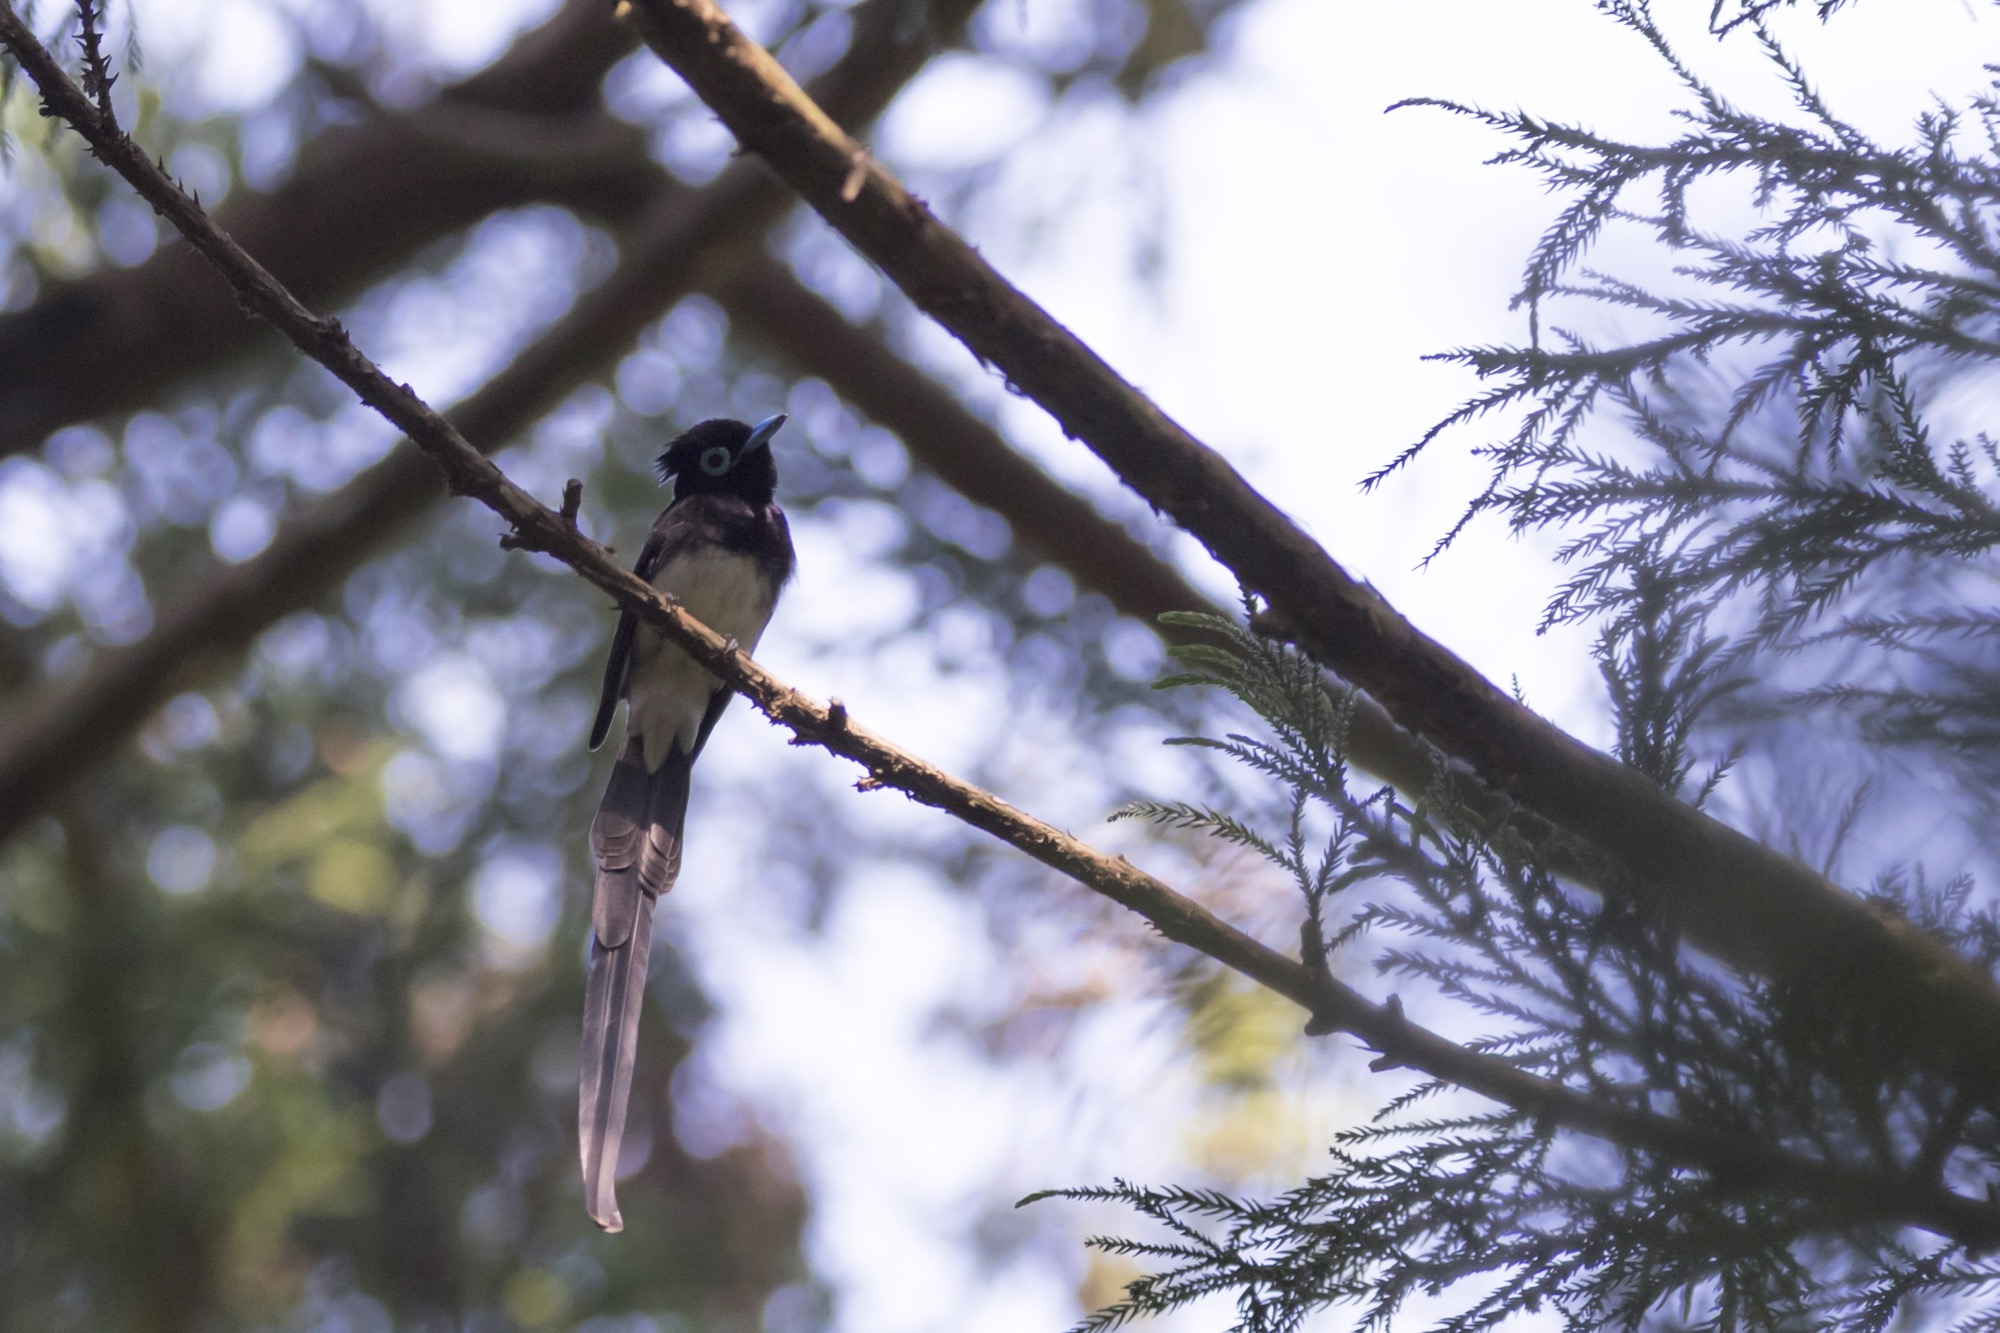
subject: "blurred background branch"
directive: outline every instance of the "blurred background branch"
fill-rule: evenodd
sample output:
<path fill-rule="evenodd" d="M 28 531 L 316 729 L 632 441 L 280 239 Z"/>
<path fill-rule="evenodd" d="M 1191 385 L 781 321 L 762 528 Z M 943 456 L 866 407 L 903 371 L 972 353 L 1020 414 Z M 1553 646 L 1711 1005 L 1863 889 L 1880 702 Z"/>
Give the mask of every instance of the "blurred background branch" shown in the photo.
<path fill-rule="evenodd" d="M 1573 1109 L 1809 1161 L 1780 1184 L 1640 1134 L 1581 1143 L 1549 1117 L 1437 1089 L 1394 1056 L 1370 1073 L 1338 1043 L 1302 1041 L 1292 1003 L 1147 934 L 983 837 L 853 791 L 760 727 L 724 722 L 658 953 L 618 1245 L 579 1228 L 567 1163 L 584 829 L 596 784 L 582 736 L 609 615 L 552 561 L 500 553 L 496 519 L 442 498 L 432 470 L 319 372 L 262 349 L 228 292 L 0 74 L 0 1077 L 0 1322 L 25 1326 L 684 1333 L 693 1329 L 1041 1327 L 1098 1307 L 1204 1329 L 1230 1317 L 1176 1309 L 1204 1291 L 1276 1320 L 1359 1299 L 1384 1320 L 1440 1270 L 1497 1278 L 1471 1309 L 1559 1308 L 1594 1329 L 1656 1293 L 1753 1328 L 1976 1300 L 1985 1261 L 1880 1218 L 1918 1216 L 1973 1237 L 1998 1138 L 1983 1086 L 1934 1069 L 1963 1036 L 1925 997 L 1885 989 L 1879 1028 L 1824 993 L 1722 969 L 1605 884 L 1604 862 L 1529 815 L 1519 787 L 1483 788 L 1303 658 L 1158 613 L 1232 606 L 1233 580 L 902 300 L 593 3 L 503 0 L 471 9 L 340 0 L 113 0 L 93 40 L 118 117 L 285 281 L 342 322 L 536 497 L 583 478 L 582 532 L 627 546 L 658 508 L 651 455 L 695 419 L 789 411 L 782 493 L 803 547 L 802 579 L 761 652 L 967 780 L 1131 857 L 1278 961 L 1294 940 L 1354 997 L 1350 1029 L 1409 1056 L 1425 1033 L 1490 1075 L 1580 1097 Z M 1457 0 L 1386 10 L 1259 0 L 1059 0 L 957 5 L 740 0 L 735 17 L 945 221 L 1212 444 L 1350 568 L 1534 710 L 1845 884 L 1869 883 L 1890 933 L 1928 932 L 1990 971 L 1978 869 L 1984 776 L 1983 447 L 1952 435 L 1973 384 L 1902 350 L 1936 330 L 1983 358 L 1979 281 L 1926 259 L 1885 261 L 1860 223 L 1826 256 L 1799 229 L 1785 164 L 1812 162 L 1854 218 L 1984 195 L 1976 139 L 1939 121 L 1928 156 L 1871 142 L 1782 66 L 1806 128 L 1773 132 L 1660 56 L 1721 31 L 1745 50 L 1824 5 L 1693 5 L 1653 41 L 1646 6 L 1551 8 L 1541 24 Z M 1728 163 L 1780 183 L 1769 236 L 1697 191 L 1651 220 L 1754 286 L 1810 341 L 1879 315 L 1878 356 L 1803 362 L 1865 428 L 1803 446 L 1773 423 L 1799 404 L 1729 343 L 1730 309 L 1649 294 L 1648 163 L 1691 149 L 1631 128 L 1681 96 Z M 1485 505 L 1526 540 L 1467 533 L 1446 577 L 1408 574 L 1465 499 L 1462 463 L 1425 453 L 1401 494 L 1350 494 L 1470 380 L 1568 435 L 1500 440 Z M 1955 78 L 1957 7 L 1842 7 L 1877 105 Z M 1542 196 L 1474 173 L 1496 132 L 1559 188 L 1618 177 L 1533 252 L 1523 348 L 1502 271 L 1544 227 Z M 1709 339 L 1708 380 L 1635 338 L 1551 324 L 1593 301 Z M 1615 122 L 1378 114 L 1415 93 L 1515 105 L 1529 86 Z M 1199 1260 L 1076 1245 L 1130 1203 L 1199 1250 Z M 1108 1175 L 1191 1182 L 1014 1212 L 1021 1193 Z M 1192 654 L 1206 688 L 1154 692 L 1163 642 Z M 1236 651 L 1292 664 L 1239 692 L 1218 663 Z M 40 36 L 71 59 L 75 12 L 41 5 Z M 134 1218 L 193 1219 L 164 1261 Z M 1706 546 L 1653 519 L 1728 513 Z M 1577 558 L 1533 637 L 1550 557 Z M 1135 797 L 1162 822 L 1083 829 Z M 1620 281 L 1562 277 L 1595 244 Z M 1476 344 L 1452 365 L 1417 365 L 1443 336 Z M 1949 167 L 1949 190 L 1888 191 Z"/>
<path fill-rule="evenodd" d="M 18 827 L 71 778 L 118 745 L 167 699 L 229 665 L 263 630 L 293 611 L 312 604 L 445 493 L 435 473 L 414 448 L 404 447 L 286 525 L 265 551 L 246 564 L 214 571 L 207 584 L 162 612 L 159 626 L 142 641 L 96 662 L 81 682 L 51 689 L 52 698 L 17 711 L 17 722 L 0 735 L 0 837 Z M 460 432 L 490 450 L 504 445 L 617 357 L 636 334 L 687 291 L 708 250 L 757 243 L 784 203 L 782 189 L 744 162 L 701 191 L 692 191 L 646 163 L 651 200 L 634 223 L 617 270 L 449 415 Z M 858 9 L 862 26 L 848 63 L 826 75 L 825 91 L 864 121 L 923 64 L 933 32 L 922 43 L 895 42 L 904 18 L 900 0 L 877 0 Z M 355 281 L 400 258 L 394 232 L 382 238 L 388 251 L 368 255 L 355 246 L 334 257 L 358 265 L 344 277 Z M 162 309 L 179 309 L 184 287 L 204 292 L 211 285 L 207 273 L 153 294 Z M 494 179 L 517 180 L 512 154 L 480 159 Z M 209 321 L 232 332 L 252 330 L 226 295 L 230 315 Z M 217 360 L 248 347 L 210 337 L 206 351 Z M 362 211 L 400 216 L 404 210 L 377 197 Z M 968 7 L 941 9 L 938 22 L 962 25 Z M 381 151 L 393 163 L 411 160 L 400 139 Z M 101 346 L 92 350 L 123 364 L 129 358 Z M 183 351 L 171 335 L 150 344 Z M 435 191 L 450 178 L 432 176 L 426 188 Z M 565 53 L 571 43 L 539 42 Z M 129 330 L 130 316 L 108 324 Z"/>
<path fill-rule="evenodd" d="M 1719 959 L 1821 997 L 1858 1026 L 1894 1025 L 1967 1085 L 1988 1088 L 2000 1051 L 2000 984 L 1904 919 L 1834 885 L 1813 869 L 1705 815 L 1636 769 L 1584 745 L 1509 697 L 1349 574 L 1219 455 L 1188 433 L 994 269 L 865 154 L 712 0 L 633 0 L 633 12 L 645 41 L 827 220 L 981 359 L 990 362 L 1116 470 L 1123 481 L 1183 526 L 1269 606 L 1258 628 L 1297 643 L 1318 661 L 1354 681 L 1406 726 L 1536 815 L 1586 843 L 1614 871 L 1589 877 L 1604 892 L 1633 894 Z"/>
<path fill-rule="evenodd" d="M 634 1251 L 599 1254 L 573 1240 L 550 1160 L 564 1075 L 547 1051 L 576 1001 L 574 964 L 544 957 L 543 905 L 566 878 L 542 849 L 568 843 L 582 766 L 530 731 L 502 780 L 484 760 L 385 740 L 454 659 L 361 669 L 338 643 L 292 656 L 321 627 L 389 625 L 351 599 L 387 589 L 368 562 L 435 554 L 462 612 L 540 649 L 507 653 L 519 724 L 559 708 L 601 628 L 535 591 L 491 589 L 467 548 L 491 550 L 492 533 L 449 526 L 406 548 L 443 490 L 416 451 L 381 440 L 356 455 L 329 435 L 324 397 L 255 347 L 256 329 L 183 245 L 166 244 L 132 262 L 65 269 L 22 247 L 34 292 L 0 317 L 0 453 L 81 459 L 103 423 L 133 417 L 142 436 L 189 402 L 234 401 L 233 432 L 286 398 L 304 404 L 284 466 L 314 479 L 237 497 L 251 537 L 190 547 L 150 516 L 136 552 L 146 590 L 116 631 L 75 634 L 69 613 L 26 632 L 9 600 L 8 705 L 0 731 L 0 819 L 8 830 L 8 949 L 39 941 L 35 966 L 14 969 L 0 1039 L 0 1092 L 22 1129 L 0 1213 L 8 1321 L 178 1327 L 219 1318 L 359 1318 L 384 1305 L 417 1328 L 496 1315 L 529 1327 L 621 1310 L 727 1321 L 775 1300 L 809 1312 L 820 1298 L 797 1256 L 803 1205 L 782 1148 L 725 1109 L 720 1141 L 691 1126 L 716 1097 L 680 1068 L 707 1010 L 687 968 L 670 959 L 656 988 L 670 1017 L 642 1061 L 635 1171 L 653 1183 Z M 779 297 L 828 305 L 766 256 L 766 230 L 789 205 L 758 163 L 738 163 L 693 184 L 663 169 L 644 125 L 606 113 L 603 87 L 631 42 L 596 3 L 568 3 L 479 71 L 410 95 L 392 39 L 360 23 L 301 64 L 294 93 L 264 118 L 298 125 L 298 157 L 250 189 L 228 121 L 178 123 L 162 112 L 148 73 L 126 69 L 121 112 L 278 276 L 330 307 L 431 274 L 510 219 L 555 204 L 594 228 L 569 306 L 535 316 L 451 417 L 487 450 L 539 448 L 532 427 L 599 402 L 581 389 L 651 350 L 663 315 L 707 318 L 686 294 L 747 266 L 792 284 Z M 976 577 L 1006 599 L 1050 559 L 1028 529 L 1077 560 L 1104 546 L 1071 586 L 1117 585 L 1138 615 L 1201 602 L 1145 544 L 1021 462 L 978 469 L 918 438 L 983 492 L 977 515 L 1017 507 L 1025 550 Z M 864 124 L 939 51 L 960 43 L 971 5 L 872 2 L 847 11 L 795 11 L 777 27 L 805 41 L 818 93 Z M 34 886 L 61 874 L 78 825 L 43 812 L 90 808 L 101 875 L 146 907 L 107 935 Z M 210 1224 L 158 1269 L 128 1261 L 147 1235 L 88 1181 L 112 1171 Z M 1160 66 L 1197 50 L 1220 5 L 1173 37 L 1066 67 L 1057 82 L 1116 74 L 1137 96 Z M 882 345 L 848 339 L 861 373 L 934 404 L 936 382 Z M 643 466 L 594 494 L 587 523 L 605 523 L 604 501 L 643 508 Z M 93 169 L 30 139 L 64 173 L 58 186 L 100 206 Z M 1007 446 L 953 397 L 952 445 Z M 247 480 L 266 465 L 283 434 L 228 442 Z M 271 671 L 284 660 L 342 684 L 244 686 Z M 814 436 L 828 448 L 860 428 L 827 402 Z M 922 532 L 914 560 L 959 569 L 958 547 Z M 934 482 L 869 468 L 880 479 L 938 503 Z M 108 970 L 70 948 L 95 943 L 125 960 Z M 1034 595 L 1066 622 L 1051 572 Z"/>

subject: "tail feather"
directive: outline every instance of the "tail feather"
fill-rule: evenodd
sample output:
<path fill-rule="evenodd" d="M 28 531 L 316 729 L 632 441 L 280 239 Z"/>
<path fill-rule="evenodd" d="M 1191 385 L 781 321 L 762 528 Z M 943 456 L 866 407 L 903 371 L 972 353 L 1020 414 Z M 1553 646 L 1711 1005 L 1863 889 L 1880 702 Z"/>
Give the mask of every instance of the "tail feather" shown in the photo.
<path fill-rule="evenodd" d="M 618 1232 L 624 1224 L 616 1200 L 615 1184 L 636 1057 L 639 1016 L 643 1007 L 654 901 L 647 897 L 640 906 L 626 943 L 610 950 L 593 940 L 585 1008 L 579 1106 L 581 1163 L 588 1214 L 607 1232 Z"/>
<path fill-rule="evenodd" d="M 619 757 L 591 831 L 596 867 L 592 942 L 585 1002 L 579 1094 L 579 1143 L 587 1209 L 598 1225 L 613 1233 L 623 1227 L 615 1196 L 615 1180 L 635 1061 L 639 1018 L 643 1009 L 654 908 L 658 895 L 670 890 L 679 872 L 691 757 L 673 752 L 656 772 L 647 773 L 636 737 Z"/>

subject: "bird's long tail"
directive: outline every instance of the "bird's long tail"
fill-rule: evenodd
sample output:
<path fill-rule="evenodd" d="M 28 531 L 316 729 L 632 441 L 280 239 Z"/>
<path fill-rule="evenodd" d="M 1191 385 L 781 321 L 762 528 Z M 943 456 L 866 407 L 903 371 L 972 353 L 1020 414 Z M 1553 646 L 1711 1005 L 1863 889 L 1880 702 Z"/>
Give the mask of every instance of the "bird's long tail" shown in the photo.
<path fill-rule="evenodd" d="M 584 1013 L 579 1102 L 579 1144 L 587 1210 L 595 1221 L 609 1233 L 623 1229 L 615 1196 L 615 1181 L 635 1060 L 638 1023 L 643 1008 L 653 916 L 657 897 L 671 888 L 679 871 L 692 758 L 675 750 L 655 772 L 647 773 L 636 736 L 618 759 L 592 827 L 591 840 L 596 864 L 591 948 Z"/>

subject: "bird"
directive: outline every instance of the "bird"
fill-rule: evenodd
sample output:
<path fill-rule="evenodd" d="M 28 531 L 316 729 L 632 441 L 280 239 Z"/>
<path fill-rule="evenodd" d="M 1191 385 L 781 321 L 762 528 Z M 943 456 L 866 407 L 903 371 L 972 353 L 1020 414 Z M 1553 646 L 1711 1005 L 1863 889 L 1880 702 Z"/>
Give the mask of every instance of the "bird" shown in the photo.
<path fill-rule="evenodd" d="M 587 1211 L 607 1233 L 623 1229 L 614 1185 L 635 1061 L 655 903 L 678 879 L 692 767 L 734 692 L 626 609 L 617 622 L 589 744 L 596 751 L 608 735 L 620 700 L 627 702 L 626 737 L 591 827 L 594 891 L 579 1084 L 579 1147 Z M 635 562 L 634 571 L 708 627 L 748 651 L 754 650 L 797 563 L 785 515 L 774 498 L 777 475 L 771 444 L 787 417 L 779 413 L 752 426 L 725 417 L 700 421 L 673 440 L 656 460 L 657 479 L 674 490 Z"/>

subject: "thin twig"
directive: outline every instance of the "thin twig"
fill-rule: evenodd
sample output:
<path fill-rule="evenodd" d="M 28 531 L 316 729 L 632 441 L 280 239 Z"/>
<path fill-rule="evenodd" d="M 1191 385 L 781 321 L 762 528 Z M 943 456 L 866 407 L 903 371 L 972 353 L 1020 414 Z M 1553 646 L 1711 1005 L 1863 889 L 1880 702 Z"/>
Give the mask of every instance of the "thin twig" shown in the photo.
<path fill-rule="evenodd" d="M 1120 858 L 1110 857 L 861 729 L 837 700 L 823 706 L 781 682 L 651 586 L 616 564 L 560 514 L 536 503 L 406 386 L 394 383 L 354 346 L 337 324 L 306 309 L 225 234 L 66 77 L 8 5 L 0 0 L 0 40 L 41 90 L 47 109 L 63 118 L 227 277 L 241 299 L 407 434 L 443 469 L 454 492 L 475 497 L 506 519 L 524 547 L 560 559 L 673 642 L 796 737 L 862 764 L 868 781 L 952 814 L 1146 918 L 1168 938 L 1196 949 L 1309 1009 L 1323 1027 L 1350 1032 L 1383 1054 L 1380 1063 L 1417 1069 L 1587 1134 L 1670 1156 L 1711 1173 L 1725 1187 L 1778 1189 L 1814 1200 L 1839 1219 L 1876 1218 L 1909 1223 L 1975 1246 L 2000 1243 L 2000 1210 L 1935 1186 L 1824 1163 L 1762 1143 L 1598 1100 L 1456 1044 L 1406 1019 L 1398 1002 L 1380 1005 L 1264 945 Z"/>

